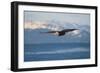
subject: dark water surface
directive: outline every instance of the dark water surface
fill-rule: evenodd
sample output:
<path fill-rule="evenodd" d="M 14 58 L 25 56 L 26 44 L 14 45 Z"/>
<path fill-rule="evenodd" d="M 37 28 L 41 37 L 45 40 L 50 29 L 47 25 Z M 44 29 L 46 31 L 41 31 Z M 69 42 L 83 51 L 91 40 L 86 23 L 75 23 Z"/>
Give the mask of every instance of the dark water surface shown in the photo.
<path fill-rule="evenodd" d="M 50 43 L 52 44 L 48 43 L 50 44 L 24 44 L 24 60 L 25 62 L 32 61 L 41 61 L 56 60 L 70 60 L 73 59 L 71 60 L 76 59 L 85 59 L 90 58 L 90 44 L 88 43 Z"/>

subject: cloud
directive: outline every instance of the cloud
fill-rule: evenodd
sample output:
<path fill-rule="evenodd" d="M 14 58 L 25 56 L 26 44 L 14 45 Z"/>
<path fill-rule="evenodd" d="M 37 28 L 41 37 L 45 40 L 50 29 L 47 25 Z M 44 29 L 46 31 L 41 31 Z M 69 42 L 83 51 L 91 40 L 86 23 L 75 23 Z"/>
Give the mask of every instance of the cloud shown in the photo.
<path fill-rule="evenodd" d="M 50 24 L 46 22 L 38 22 L 40 21 L 36 22 L 37 21 L 34 22 L 25 22 L 24 28 L 27 29 L 41 29 L 39 28 L 45 29 L 49 29 L 54 31 L 55 30 L 62 30 L 64 28 L 59 25 L 55 24 Z"/>
<path fill-rule="evenodd" d="M 24 28 L 27 29 L 37 29 L 42 28 L 46 28 L 46 24 L 45 26 L 46 23 L 42 22 L 26 22 Z"/>

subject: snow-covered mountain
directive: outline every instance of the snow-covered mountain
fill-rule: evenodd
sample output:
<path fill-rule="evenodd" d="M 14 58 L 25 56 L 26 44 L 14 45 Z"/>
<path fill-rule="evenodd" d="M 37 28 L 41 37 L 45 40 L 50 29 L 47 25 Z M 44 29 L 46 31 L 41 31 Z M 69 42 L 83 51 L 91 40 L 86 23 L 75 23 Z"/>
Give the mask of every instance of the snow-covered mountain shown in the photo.
<path fill-rule="evenodd" d="M 24 37 L 25 35 L 24 41 L 25 39 L 25 43 L 58 43 L 62 42 L 60 43 L 64 42 L 62 43 L 69 42 L 90 42 L 90 26 L 85 24 L 85 25 L 78 24 L 65 22 L 55 21 L 49 21 L 47 22 L 37 22 L 39 23 L 35 22 L 34 21 L 34 25 L 33 23 L 31 24 L 27 23 L 29 24 L 25 24 Z M 53 31 L 55 30 L 60 31 L 64 29 L 79 29 L 80 31 L 81 32 L 77 35 L 67 34 L 63 36 L 58 37 L 60 36 L 56 36 L 52 34 L 39 33 L 41 32 L 45 32 L 54 30 Z"/>

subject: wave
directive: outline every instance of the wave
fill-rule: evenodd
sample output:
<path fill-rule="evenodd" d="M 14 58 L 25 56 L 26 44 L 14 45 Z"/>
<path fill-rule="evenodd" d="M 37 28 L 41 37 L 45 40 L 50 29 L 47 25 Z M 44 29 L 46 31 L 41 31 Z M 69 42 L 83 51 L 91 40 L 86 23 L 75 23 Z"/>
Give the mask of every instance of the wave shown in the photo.
<path fill-rule="evenodd" d="M 61 50 L 55 50 L 49 51 L 37 52 L 25 52 L 25 54 L 30 55 L 35 54 L 35 55 L 48 54 L 57 54 L 68 53 L 81 52 L 88 52 L 89 50 L 90 49 L 80 48 L 75 48 L 71 49 Z"/>

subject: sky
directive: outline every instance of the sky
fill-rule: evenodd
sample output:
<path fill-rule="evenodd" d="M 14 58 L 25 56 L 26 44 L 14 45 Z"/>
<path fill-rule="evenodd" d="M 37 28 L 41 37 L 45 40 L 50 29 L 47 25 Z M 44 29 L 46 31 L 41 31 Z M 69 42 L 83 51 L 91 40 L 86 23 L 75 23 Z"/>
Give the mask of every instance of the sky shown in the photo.
<path fill-rule="evenodd" d="M 88 14 L 72 13 L 66 13 L 52 12 L 45 12 L 31 11 L 24 11 L 24 18 L 25 22 L 30 22 L 39 21 L 43 22 L 48 21 L 53 21 L 51 20 L 58 21 L 71 23 L 74 23 L 84 25 L 89 25 L 90 23 L 90 15 Z"/>

